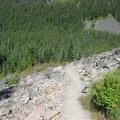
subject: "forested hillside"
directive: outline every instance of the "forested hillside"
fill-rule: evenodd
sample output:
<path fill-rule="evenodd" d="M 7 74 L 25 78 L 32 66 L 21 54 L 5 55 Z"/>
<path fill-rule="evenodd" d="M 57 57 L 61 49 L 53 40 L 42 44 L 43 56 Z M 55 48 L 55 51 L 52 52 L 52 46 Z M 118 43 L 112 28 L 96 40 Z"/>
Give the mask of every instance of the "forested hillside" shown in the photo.
<path fill-rule="evenodd" d="M 81 57 L 90 55 L 96 53 L 98 53 L 112 49 L 120 46 L 120 35 L 111 34 L 106 32 L 100 32 L 92 30 L 90 31 L 84 31 L 84 21 L 87 19 L 92 20 L 101 16 L 104 17 L 110 14 L 117 20 L 120 22 L 120 0 L 88 0 L 54 1 L 52 2 L 36 0 L 0 0 L 0 73 L 3 74 L 12 73 L 17 71 L 19 72 L 26 69 L 26 68 L 45 63 L 56 62 L 60 63 L 63 61 L 68 61 L 80 59 Z"/>

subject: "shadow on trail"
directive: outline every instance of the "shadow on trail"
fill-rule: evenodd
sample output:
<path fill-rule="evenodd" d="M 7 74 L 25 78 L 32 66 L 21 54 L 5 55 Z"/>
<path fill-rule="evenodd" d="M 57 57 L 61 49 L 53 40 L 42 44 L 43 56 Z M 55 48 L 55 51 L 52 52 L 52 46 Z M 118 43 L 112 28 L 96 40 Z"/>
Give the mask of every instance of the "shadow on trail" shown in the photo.
<path fill-rule="evenodd" d="M 15 89 L 14 90 L 14 86 L 12 86 L 8 88 L 1 91 L 0 92 L 0 100 L 5 99 L 6 99 L 10 98 L 12 93 L 13 93 Z"/>

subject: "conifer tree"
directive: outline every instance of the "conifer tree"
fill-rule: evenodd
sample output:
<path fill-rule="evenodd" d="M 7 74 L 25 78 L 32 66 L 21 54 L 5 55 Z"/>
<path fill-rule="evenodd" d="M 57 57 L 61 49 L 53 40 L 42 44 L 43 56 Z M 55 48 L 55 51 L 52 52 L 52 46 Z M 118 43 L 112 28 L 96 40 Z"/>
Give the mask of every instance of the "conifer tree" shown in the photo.
<path fill-rule="evenodd" d="M 73 47 L 73 43 L 71 42 L 68 48 L 67 56 L 67 60 L 70 61 L 74 60 Z"/>

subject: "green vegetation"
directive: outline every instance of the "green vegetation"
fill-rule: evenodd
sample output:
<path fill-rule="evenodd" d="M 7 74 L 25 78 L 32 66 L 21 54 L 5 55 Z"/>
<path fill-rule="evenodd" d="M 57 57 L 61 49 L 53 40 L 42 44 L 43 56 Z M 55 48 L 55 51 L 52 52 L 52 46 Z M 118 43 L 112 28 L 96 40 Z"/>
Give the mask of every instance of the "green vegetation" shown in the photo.
<path fill-rule="evenodd" d="M 24 74 L 28 75 L 26 74 L 32 74 L 34 72 L 38 72 L 46 69 L 52 66 L 52 67 L 56 67 L 60 65 L 62 65 L 62 66 L 66 64 L 66 62 L 62 62 L 61 64 L 53 62 L 49 62 L 51 63 L 46 63 L 36 66 L 29 68 L 25 69 L 22 74 L 26 75 Z M 19 75 L 19 74 L 18 73 L 18 75 Z"/>
<path fill-rule="evenodd" d="M 120 70 L 120 69 L 118 69 L 105 75 L 103 79 L 96 84 L 94 85 L 94 89 L 93 102 L 96 108 L 101 110 L 106 114 L 112 115 L 113 112 L 114 114 L 118 112 L 118 109 L 120 113 Z M 119 118 L 120 116 L 120 115 L 119 113 Z"/>
<path fill-rule="evenodd" d="M 84 23 L 85 19 L 92 20 L 96 19 L 100 17 L 104 17 L 110 14 L 116 18 L 120 22 L 120 0 L 86 0 L 56 1 L 49 3 L 45 1 L 35 0 L 0 0 L 0 72 L 1 76 L 8 73 L 19 72 L 26 69 L 31 67 L 40 65 L 44 63 L 52 63 L 50 62 L 60 63 L 66 61 L 70 61 L 80 59 L 81 57 L 90 55 L 96 53 L 98 53 L 112 49 L 120 46 L 120 35 L 116 35 L 105 32 L 97 32 L 92 30 L 90 31 L 84 31 Z"/>
<path fill-rule="evenodd" d="M 90 94 L 85 97 L 80 98 L 82 103 L 83 103 L 84 108 L 90 109 L 94 111 L 96 110 L 100 112 L 100 111 L 105 114 L 106 117 L 111 120 L 120 120 L 120 69 L 118 69 L 111 72 L 110 72 L 103 76 L 103 78 L 99 81 L 94 84 L 91 92 L 90 93 Z M 84 102 L 88 101 L 87 102 L 87 103 Z"/>
<path fill-rule="evenodd" d="M 90 93 L 85 96 L 82 96 L 78 99 L 80 100 L 82 104 L 84 109 L 89 110 L 91 109 L 91 105 L 90 107 L 92 97 L 93 95 L 91 91 Z"/>
<path fill-rule="evenodd" d="M 95 26 L 95 22 L 96 24 L 97 19 L 93 19 L 95 20 L 92 20 L 92 26 L 90 27 L 94 28 Z"/>
<path fill-rule="evenodd" d="M 83 75 L 81 78 L 80 76 L 80 80 L 83 81 L 85 80 Z"/>
<path fill-rule="evenodd" d="M 18 83 L 19 82 L 19 78 L 11 78 L 7 81 L 7 85 L 10 86 Z"/>

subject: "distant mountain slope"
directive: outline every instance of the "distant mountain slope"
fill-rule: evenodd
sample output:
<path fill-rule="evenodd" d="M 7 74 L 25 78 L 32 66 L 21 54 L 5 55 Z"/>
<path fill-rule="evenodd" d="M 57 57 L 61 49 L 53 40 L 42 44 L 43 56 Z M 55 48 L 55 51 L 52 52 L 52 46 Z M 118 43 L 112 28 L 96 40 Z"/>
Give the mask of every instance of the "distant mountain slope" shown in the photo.
<path fill-rule="evenodd" d="M 45 63 L 56 62 L 60 63 L 64 61 L 70 61 L 79 59 L 83 56 L 87 56 L 94 53 L 98 53 L 112 49 L 120 46 L 120 37 L 112 34 L 100 32 L 92 31 L 84 31 L 84 21 L 87 19 L 92 20 L 101 16 L 106 16 L 111 13 L 119 22 L 120 20 L 120 0 L 111 0 L 107 1 L 103 0 L 95 1 L 97 0 L 83 0 L 69 1 L 59 2 L 55 1 L 51 3 L 42 2 L 42 3 L 38 0 L 0 0 L 0 73 L 3 74 L 11 73 L 16 71 L 19 72 L 33 66 Z"/>

